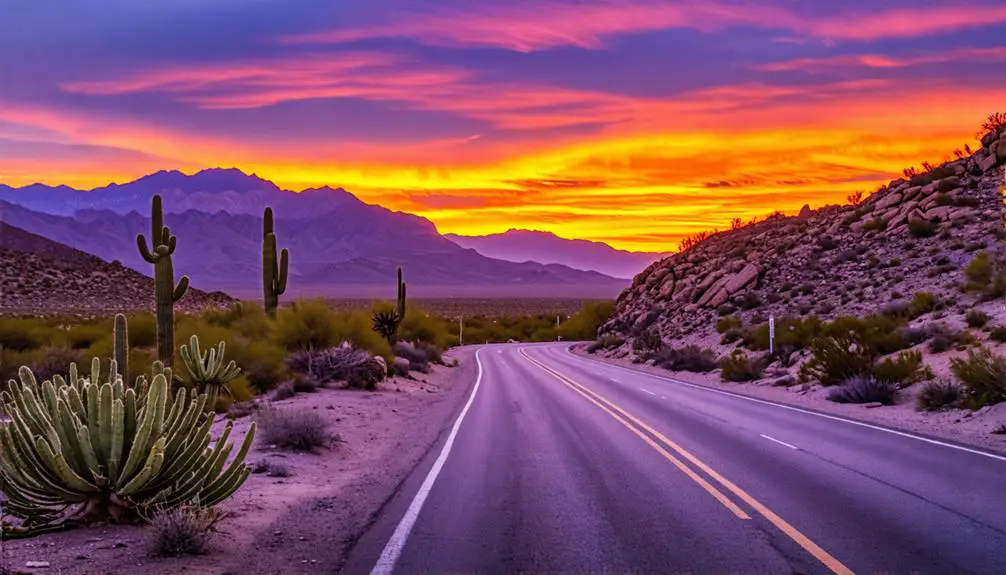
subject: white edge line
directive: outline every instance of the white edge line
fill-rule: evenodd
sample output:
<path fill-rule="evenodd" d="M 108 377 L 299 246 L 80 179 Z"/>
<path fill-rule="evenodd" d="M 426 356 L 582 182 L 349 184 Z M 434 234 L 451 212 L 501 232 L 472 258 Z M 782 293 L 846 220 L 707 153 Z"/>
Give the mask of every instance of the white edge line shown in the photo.
<path fill-rule="evenodd" d="M 404 547 L 410 533 L 431 490 L 449 455 L 460 427 L 473 402 L 480 385 L 483 374 L 483 367 L 479 356 L 480 348 L 475 355 L 476 362 L 478 366 L 478 372 L 475 384 L 470 396 L 456 420 L 446 441 L 439 455 L 409 506 L 383 550 L 380 557 L 371 571 L 370 575 L 390 575 Z"/>
<path fill-rule="evenodd" d="M 771 437 L 764 434 L 760 434 L 760 437 L 764 438 L 771 441 L 787 447 L 795 450 L 799 449 L 795 446 L 790 444 Z"/>
<path fill-rule="evenodd" d="M 597 362 L 624 371 L 628 371 L 709 392 L 797 412 L 872 429 L 928 443 L 962 451 L 1006 462 L 1006 456 L 999 455 L 962 446 L 936 440 L 893 429 L 883 427 L 863 422 L 807 410 L 792 406 L 716 389 L 684 381 L 669 377 L 629 368 L 592 358 L 585 358 L 572 353 L 567 346 L 566 351 L 569 355 L 590 361 Z"/>
<path fill-rule="evenodd" d="M 653 396 L 657 396 L 657 394 L 644 388 L 638 388 L 642 391 Z"/>

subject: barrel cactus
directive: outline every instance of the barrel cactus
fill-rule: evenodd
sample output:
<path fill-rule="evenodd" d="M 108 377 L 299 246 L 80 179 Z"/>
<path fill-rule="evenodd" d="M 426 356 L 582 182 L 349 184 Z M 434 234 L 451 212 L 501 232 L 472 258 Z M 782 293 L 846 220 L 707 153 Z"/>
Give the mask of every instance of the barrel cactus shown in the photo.
<path fill-rule="evenodd" d="M 230 496 L 245 482 L 251 469 L 243 462 L 254 438 L 254 422 L 245 437 L 237 454 L 225 465 L 234 445 L 229 440 L 232 428 L 230 422 L 210 449 L 212 418 L 203 416 L 208 396 L 179 389 L 172 398 L 164 370 L 154 375 L 148 384 L 144 376 L 138 377 L 136 387 L 125 386 L 114 365 L 102 383 L 99 359 L 94 359 L 90 377 L 80 377 L 73 363 L 65 380 L 61 375 L 39 384 L 29 368 L 21 367 L 18 381 L 10 380 L 7 391 L 0 393 L 0 404 L 11 420 L 0 427 L 0 476 L 6 515 L 21 519 L 19 526 L 4 525 L 4 536 L 27 535 L 61 526 L 105 522 L 134 522 L 149 516 L 155 510 L 190 505 L 210 507 Z"/>
<path fill-rule="evenodd" d="M 208 411 L 214 409 L 220 390 L 228 391 L 226 384 L 239 376 L 241 371 L 233 360 L 228 363 L 224 363 L 225 344 L 222 340 L 215 348 L 211 347 L 207 352 L 201 352 L 197 335 L 192 335 L 188 345 L 182 345 L 180 351 L 183 362 L 189 374 L 191 382 L 203 393 L 209 396 L 205 407 Z"/>

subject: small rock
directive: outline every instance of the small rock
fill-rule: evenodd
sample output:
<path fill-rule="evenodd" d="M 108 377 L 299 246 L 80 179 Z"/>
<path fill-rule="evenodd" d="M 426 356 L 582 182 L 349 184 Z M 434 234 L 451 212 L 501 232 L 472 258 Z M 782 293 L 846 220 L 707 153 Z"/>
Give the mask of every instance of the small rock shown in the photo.
<path fill-rule="evenodd" d="M 74 558 L 77 560 L 87 560 L 90 558 L 86 555 L 80 554 L 82 555 L 78 555 Z"/>
<path fill-rule="evenodd" d="M 117 548 L 123 548 L 127 547 L 127 544 L 123 542 L 116 542 L 113 546 L 113 548 L 119 549 Z"/>
<path fill-rule="evenodd" d="M 864 407 L 869 409 L 881 407 L 883 406 L 883 403 L 877 402 L 872 402 L 864 404 Z"/>
<path fill-rule="evenodd" d="M 50 563 L 47 561 L 27 561 L 25 565 L 28 568 L 46 568 L 50 567 Z"/>
<path fill-rule="evenodd" d="M 280 536 L 284 533 L 281 531 L 276 531 L 272 534 L 275 536 Z"/>

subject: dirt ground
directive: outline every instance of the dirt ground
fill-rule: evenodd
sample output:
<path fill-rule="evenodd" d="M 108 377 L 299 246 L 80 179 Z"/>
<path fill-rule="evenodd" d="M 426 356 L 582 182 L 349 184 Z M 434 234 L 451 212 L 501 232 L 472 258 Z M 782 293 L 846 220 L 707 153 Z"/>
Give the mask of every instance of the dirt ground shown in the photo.
<path fill-rule="evenodd" d="M 971 445 L 1006 454 L 1006 434 L 992 433 L 1006 425 L 1006 403 L 988 407 L 975 411 L 964 409 L 951 409 L 935 412 L 920 412 L 915 409 L 917 395 L 922 386 L 917 384 L 900 391 L 896 404 L 890 406 L 870 407 L 860 404 L 840 404 L 826 400 L 829 389 L 802 383 L 791 387 L 775 387 L 771 385 L 772 378 L 748 383 L 730 383 L 721 381 L 719 370 L 705 374 L 689 372 L 673 372 L 648 364 L 635 364 L 626 359 L 605 358 L 587 353 L 582 345 L 574 348 L 574 352 L 587 357 L 670 377 L 691 383 L 835 415 Z M 964 354 L 958 352 L 952 352 L 939 356 L 925 356 L 925 362 L 938 375 L 949 375 L 949 358 Z"/>
<path fill-rule="evenodd" d="M 280 462 L 293 473 L 285 479 L 254 473 L 236 494 L 217 508 L 230 515 L 219 523 L 209 554 L 196 557 L 157 559 L 148 556 L 147 528 L 134 526 L 109 526 L 85 528 L 0 543 L 0 560 L 8 573 L 97 574 L 268 574 L 333 573 L 338 571 L 348 551 L 411 470 L 449 426 L 475 380 L 473 349 L 460 348 L 445 354 L 445 360 L 459 359 L 458 367 L 434 367 L 429 374 L 415 374 L 416 380 L 397 378 L 382 383 L 379 392 L 323 389 L 272 404 L 281 409 L 314 409 L 325 415 L 331 431 L 338 438 L 331 447 L 315 453 L 282 452 L 258 442 L 245 460 L 251 464 L 266 459 Z M 250 417 L 238 419 L 232 437 L 242 438 L 250 423 Z M 45 562 L 48 567 L 28 568 L 28 562 Z M 219 433 L 224 421 L 218 421 L 214 430 Z"/>

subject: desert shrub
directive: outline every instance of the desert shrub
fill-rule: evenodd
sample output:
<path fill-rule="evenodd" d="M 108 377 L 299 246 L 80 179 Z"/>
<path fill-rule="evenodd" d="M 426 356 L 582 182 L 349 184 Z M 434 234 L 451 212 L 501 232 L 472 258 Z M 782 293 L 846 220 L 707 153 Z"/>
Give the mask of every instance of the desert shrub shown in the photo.
<path fill-rule="evenodd" d="M 869 375 L 857 375 L 847 380 L 840 385 L 829 390 L 827 397 L 829 401 L 840 403 L 852 403 L 859 404 L 876 402 L 886 405 L 893 404 L 897 394 L 897 389 L 894 384 L 876 379 Z"/>
<path fill-rule="evenodd" d="M 321 385 L 344 380 L 352 387 L 372 389 L 384 378 L 379 376 L 381 362 L 366 351 L 354 347 L 345 341 L 341 346 L 322 349 L 308 349 L 292 353 L 286 360 L 290 370 L 296 373 L 309 375 Z M 426 353 L 420 350 L 415 350 L 416 355 L 421 355 L 424 362 L 426 361 Z"/>
<path fill-rule="evenodd" d="M 927 220 L 921 219 L 914 219 L 910 221 L 908 226 L 909 232 L 913 237 L 922 238 L 926 238 L 934 236 L 938 230 L 938 225 Z"/>
<path fill-rule="evenodd" d="M 560 325 L 558 333 L 565 341 L 582 341 L 596 339 L 599 328 L 614 314 L 614 303 L 609 301 L 588 302 L 583 305 L 582 309 Z M 554 315 L 549 318 L 550 328 L 554 320 Z M 555 340 L 554 334 L 547 340 Z"/>
<path fill-rule="evenodd" d="M 906 346 L 911 347 L 922 343 L 929 340 L 933 335 L 928 330 L 919 328 L 914 328 L 905 326 L 898 329 L 898 335 L 904 342 Z"/>
<path fill-rule="evenodd" d="M 968 311 L 965 317 L 968 326 L 972 328 L 980 328 L 985 326 L 990 321 L 991 317 L 986 313 L 980 310 L 974 309 Z"/>
<path fill-rule="evenodd" d="M 71 363 L 76 363 L 82 365 L 83 354 L 79 351 L 65 348 L 41 348 L 36 355 L 38 359 L 26 364 L 32 371 L 39 382 L 50 380 L 56 375 L 67 375 Z"/>
<path fill-rule="evenodd" d="M 283 478 L 292 476 L 292 473 L 286 465 L 278 461 L 266 458 L 258 461 L 252 467 L 252 473 L 259 474 L 264 474 L 269 477 L 279 477 Z"/>
<path fill-rule="evenodd" d="M 727 303 L 720 305 L 717 309 L 717 314 L 722 317 L 729 316 L 737 312 L 738 308 L 732 304 Z"/>
<path fill-rule="evenodd" d="M 319 383 L 313 376 L 304 374 L 296 374 L 291 382 L 292 387 L 295 393 L 313 393 L 318 391 Z"/>
<path fill-rule="evenodd" d="M 294 302 L 291 306 L 281 308 L 277 314 L 275 340 L 288 351 L 294 351 L 308 349 L 321 349 L 331 347 L 339 343 L 336 327 L 338 319 L 337 314 L 322 300 L 303 300 Z"/>
<path fill-rule="evenodd" d="M 661 337 L 657 331 L 653 329 L 646 329 L 633 342 L 633 348 L 635 352 L 647 353 L 659 350 L 663 347 L 663 342 Z"/>
<path fill-rule="evenodd" d="M 44 345 L 45 340 L 43 334 L 45 327 L 32 320 L 0 318 L 0 347 L 8 350 L 19 351 L 24 351 L 38 348 Z"/>
<path fill-rule="evenodd" d="M 944 379 L 937 379 L 925 383 L 917 396 L 917 410 L 922 411 L 935 411 L 947 407 L 952 406 L 958 402 L 961 396 L 961 388 L 950 380 Z"/>
<path fill-rule="evenodd" d="M 992 282 L 993 266 L 992 258 L 990 252 L 982 251 L 977 254 L 970 262 L 965 270 L 965 274 L 968 280 L 967 289 L 970 291 L 979 291 L 984 289 Z"/>
<path fill-rule="evenodd" d="M 715 354 L 712 350 L 693 345 L 680 348 L 667 348 L 655 357 L 657 365 L 671 371 L 686 371 L 700 373 L 705 373 L 717 369 L 718 363 Z"/>
<path fill-rule="evenodd" d="M 458 344 L 458 336 L 450 332 L 455 322 L 447 318 L 430 314 L 417 305 L 411 304 L 407 309 L 406 316 L 399 326 L 399 336 L 402 340 L 414 342 L 418 346 L 424 343 L 442 350 Z"/>
<path fill-rule="evenodd" d="M 391 364 L 391 374 L 397 377 L 407 377 L 409 374 L 411 365 L 408 359 L 395 357 Z"/>
<path fill-rule="evenodd" d="M 257 416 L 260 425 L 262 442 L 268 445 L 274 445 L 283 449 L 298 451 L 308 451 L 328 445 L 330 439 L 328 431 L 328 424 L 324 417 L 315 410 L 307 409 L 285 409 L 269 408 L 261 410 Z"/>
<path fill-rule="evenodd" d="M 204 509 L 194 506 L 183 506 L 155 512 L 151 518 L 148 534 L 148 548 L 150 555 L 157 557 L 173 557 L 199 555 L 207 552 L 217 517 L 212 509 Z"/>
<path fill-rule="evenodd" d="M 95 324 L 83 324 L 70 327 L 67 331 L 66 336 L 69 347 L 74 350 L 86 350 L 102 339 L 109 336 L 111 332 L 111 328 L 107 326 Z"/>
<path fill-rule="evenodd" d="M 785 316 L 776 319 L 775 346 L 789 346 L 796 351 L 806 348 L 814 338 L 818 336 L 823 328 L 821 320 L 815 315 L 801 317 Z M 750 349 L 758 351 L 767 351 L 769 347 L 769 324 L 765 322 L 756 326 L 744 335 L 744 346 Z"/>
<path fill-rule="evenodd" d="M 752 359 L 743 352 L 739 350 L 734 350 L 729 356 L 720 360 L 721 375 L 722 381 L 735 382 L 742 382 L 753 381 L 761 378 L 764 368 L 764 362 L 759 358 Z"/>
<path fill-rule="evenodd" d="M 254 340 L 241 345 L 229 344 L 227 348 L 228 353 L 233 353 L 235 360 L 241 367 L 248 384 L 260 394 L 273 388 L 287 377 L 286 353 L 283 348 L 268 341 Z"/>
<path fill-rule="evenodd" d="M 394 345 L 393 351 L 396 357 L 401 357 L 407 359 L 410 364 L 410 370 L 426 373 L 429 368 L 429 362 L 425 351 L 417 348 L 410 343 L 406 342 L 399 342 Z"/>
<path fill-rule="evenodd" d="M 610 335 L 602 338 L 590 344 L 586 350 L 590 353 L 595 353 L 600 350 L 612 349 L 620 346 L 624 344 L 624 340 L 619 337 Z"/>
<path fill-rule="evenodd" d="M 886 355 L 905 349 L 907 345 L 900 335 L 899 330 L 905 322 L 901 319 L 879 315 L 870 315 L 862 318 L 851 316 L 842 316 L 824 325 L 821 332 L 825 335 L 836 336 L 851 335 L 857 344 L 867 352 L 875 357 Z"/>
<path fill-rule="evenodd" d="M 740 307 L 745 310 L 750 310 L 758 308 L 762 305 L 761 299 L 756 293 L 749 291 L 744 293 L 739 302 Z"/>
<path fill-rule="evenodd" d="M 801 366 L 800 373 L 802 379 L 815 379 L 822 385 L 828 386 L 840 384 L 858 376 L 866 375 L 871 372 L 875 356 L 849 334 L 840 336 L 823 336 L 816 339 L 811 343 L 812 359 Z"/>
<path fill-rule="evenodd" d="M 997 354 L 986 348 L 968 351 L 967 358 L 951 358 L 951 370 L 964 387 L 966 400 L 970 406 L 974 408 L 998 403 L 1006 400 L 1006 357 Z"/>
<path fill-rule="evenodd" d="M 936 295 L 929 292 L 916 292 L 909 306 L 910 315 L 913 319 L 931 312 L 937 308 L 939 301 Z"/>
<path fill-rule="evenodd" d="M 420 340 L 415 342 L 416 347 L 424 352 L 429 363 L 440 365 L 444 365 L 443 354 L 440 348 L 434 344 Z"/>
<path fill-rule="evenodd" d="M 867 221 L 864 225 L 862 229 L 865 231 L 882 231 L 886 230 L 887 226 L 887 222 L 879 217 L 874 217 Z"/>
<path fill-rule="evenodd" d="M 143 348 L 152 347 L 156 347 L 156 318 L 152 313 L 132 315 L 128 316 L 128 322 L 130 345 L 134 347 Z"/>
<path fill-rule="evenodd" d="M 990 339 L 997 342 L 1006 342 L 1006 327 L 1001 326 L 997 326 L 992 329 L 989 334 Z"/>
<path fill-rule="evenodd" d="M 288 381 L 277 385 L 272 396 L 273 401 L 281 401 L 293 397 L 296 393 L 293 383 L 294 382 Z"/>
<path fill-rule="evenodd" d="M 902 388 L 932 377 L 932 371 L 923 364 L 923 357 L 921 351 L 902 352 L 895 358 L 889 358 L 877 363 L 873 368 L 872 373 L 877 380 L 894 384 L 900 388 Z"/>
<path fill-rule="evenodd" d="M 744 335 L 743 331 L 739 328 L 731 328 L 723 333 L 720 341 L 722 345 L 727 345 L 741 340 Z"/>

